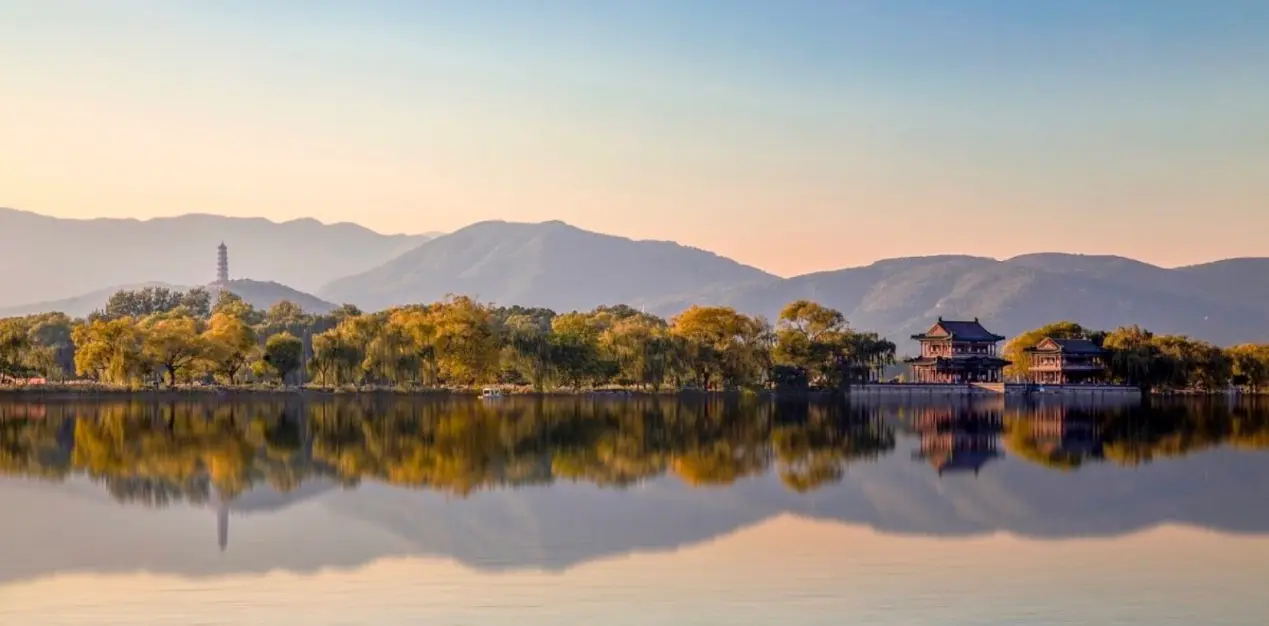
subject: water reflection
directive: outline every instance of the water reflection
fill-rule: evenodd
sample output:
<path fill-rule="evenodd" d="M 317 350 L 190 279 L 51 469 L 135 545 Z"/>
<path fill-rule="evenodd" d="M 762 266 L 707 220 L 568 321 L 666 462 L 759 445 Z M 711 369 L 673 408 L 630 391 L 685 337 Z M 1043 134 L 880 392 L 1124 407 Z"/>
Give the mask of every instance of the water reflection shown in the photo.
<path fill-rule="evenodd" d="M 773 469 L 792 490 L 807 491 L 840 479 L 848 464 L 877 457 L 895 448 L 894 430 L 875 409 L 837 405 L 702 402 L 546 400 L 485 403 L 463 400 L 413 402 L 348 400 L 301 403 L 120 402 L 0 405 L 0 471 L 13 475 L 55 479 L 81 473 L 100 481 L 117 500 L 159 506 L 183 500 L 198 503 L 231 501 L 263 483 L 285 493 L 314 478 L 326 478 L 347 486 L 369 480 L 466 496 L 483 489 L 548 484 L 559 479 L 622 489 L 668 472 L 695 486 L 720 486 Z"/>
<path fill-rule="evenodd" d="M 487 526 L 506 513 L 487 510 L 506 498 L 455 505 L 476 495 L 542 487 L 515 500 L 535 527 L 568 528 L 594 535 L 586 545 L 572 545 L 581 535 L 561 536 L 531 566 L 556 567 L 638 544 L 676 545 L 784 513 L 867 524 L 888 532 L 952 535 L 1004 529 L 1037 537 L 1113 533 L 1179 520 L 1224 530 L 1269 531 L 1269 505 L 1260 505 L 1269 479 L 1269 458 L 1237 452 L 1269 446 L 1269 412 L 1263 407 L 1206 402 L 1156 405 L 1082 406 L 994 402 L 867 405 L 803 402 L 562 399 L 511 399 L 494 403 L 462 399 L 335 398 L 319 401 L 46 402 L 0 404 L 0 472 L 15 479 L 98 485 L 116 502 L 149 508 L 190 505 L 215 512 L 217 543 L 226 549 L 234 514 L 283 509 L 333 490 L 351 494 L 330 506 L 359 502 L 348 514 L 369 517 L 420 544 L 435 543 L 417 529 L 425 513 L 433 524 Z M 471 562 L 515 561 L 513 549 L 465 545 L 434 548 L 440 552 L 469 549 Z M 435 506 L 422 507 L 406 494 L 419 490 L 444 496 Z M 658 496 L 703 490 L 724 495 L 657 501 Z"/>
<path fill-rule="evenodd" d="M 158 506 L 179 502 L 229 504 L 262 484 L 284 494 L 318 478 L 350 487 L 367 480 L 465 497 L 480 490 L 540 485 L 568 479 L 620 490 L 668 473 L 695 487 L 724 486 L 772 471 L 788 489 L 803 494 L 840 481 L 849 466 L 888 455 L 896 448 L 896 432 L 917 437 L 913 458 L 929 463 L 938 475 L 966 470 L 976 475 L 1005 450 L 1023 460 L 1057 470 L 1073 470 L 1093 461 L 1133 466 L 1217 446 L 1257 449 L 1269 448 L 1269 409 L 1212 402 L 1084 407 L 1055 404 L 1006 406 L 1005 401 L 890 405 L 801 402 L 559 399 L 509 400 L 493 403 L 463 399 L 417 400 L 355 398 L 320 401 L 178 402 L 109 401 L 0 404 L 0 473 L 57 481 L 76 474 L 90 476 L 121 502 Z"/>
<path fill-rule="evenodd" d="M 1122 623 L 1255 623 L 1268 607 L 1253 582 L 1264 576 L 1269 538 L 1269 411 L 1262 405 L 1201 402 L 1137 406 L 976 403 L 850 404 L 581 399 L 481 401 L 334 397 L 320 401 L 74 402 L 0 403 L 0 583 L 0 621 L 61 623 L 88 614 L 100 623 L 163 623 L 156 615 L 179 616 L 180 623 L 283 623 L 306 610 L 313 623 L 365 623 L 368 594 L 377 593 L 378 623 L 408 623 L 422 614 L 444 623 L 504 623 L 533 606 L 543 617 L 571 611 L 574 623 L 595 623 L 633 605 L 662 607 L 655 620 L 641 614 L 626 623 L 840 623 L 839 615 L 866 612 L 902 623 L 992 623 L 983 616 L 1038 615 L 1027 623 L 1096 623 L 1116 614 Z M 971 595 L 976 600 L 959 621 L 945 612 Z M 306 576 L 276 578 L 277 570 Z"/>

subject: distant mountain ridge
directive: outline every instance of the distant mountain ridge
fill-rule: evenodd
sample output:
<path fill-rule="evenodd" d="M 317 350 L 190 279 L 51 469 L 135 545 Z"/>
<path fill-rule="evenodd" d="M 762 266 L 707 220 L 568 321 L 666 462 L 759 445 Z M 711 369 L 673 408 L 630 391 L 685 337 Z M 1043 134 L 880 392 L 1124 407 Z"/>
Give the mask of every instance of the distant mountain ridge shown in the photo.
<path fill-rule="evenodd" d="M 352 223 L 324 224 L 310 218 L 277 223 L 261 218 L 242 218 L 197 214 L 141 220 L 108 218 L 85 220 L 55 218 L 24 211 L 0 208 L 0 308 L 77 297 L 113 285 L 130 285 L 155 282 L 179 285 L 205 284 L 215 278 L 216 247 L 222 240 L 228 245 L 231 277 L 275 281 L 309 292 L 335 277 L 360 272 L 377 266 L 429 239 L 428 235 L 383 235 Z"/>
<path fill-rule="evenodd" d="M 783 306 L 796 299 L 811 299 L 842 311 L 855 327 L 879 332 L 908 349 L 908 335 L 925 330 L 936 317 L 980 318 L 994 332 L 1010 336 L 1049 322 L 1068 320 L 1103 329 L 1136 323 L 1160 333 L 1184 334 L 1221 344 L 1269 340 L 1269 258 L 1234 259 L 1171 269 L 1116 256 L 1037 253 L 1002 260 L 958 254 L 882 260 L 867 266 L 782 278 L 707 252 L 667 242 L 646 242 L 593 233 L 558 222 L 535 224 L 484 222 L 432 240 L 376 269 L 333 282 L 318 293 L 329 301 L 354 303 L 368 311 L 399 304 L 434 301 L 454 292 L 497 303 L 549 307 L 561 312 L 623 302 L 670 318 L 691 305 L 724 305 L 774 320 Z"/>
<path fill-rule="evenodd" d="M 607 304 L 625 304 L 650 307 L 672 299 L 778 278 L 771 274 L 703 250 L 663 241 L 641 241 L 590 232 L 556 221 L 534 224 L 491 221 L 478 223 L 427 242 L 381 266 L 364 273 L 337 280 L 318 291 L 319 296 L 336 302 L 350 302 L 371 311 L 397 305 L 439 300 L 451 293 L 465 294 L 496 303 L 549 307 L 561 312 Z"/>
<path fill-rule="evenodd" d="M 437 238 L 380 235 L 350 224 L 326 226 L 310 219 L 284 223 L 198 216 L 146 221 L 102 220 L 76 222 L 75 235 L 52 248 L 39 246 L 20 233 L 22 225 L 68 222 L 0 209 L 0 302 L 43 301 L 17 308 L 28 311 L 57 304 L 69 312 L 85 308 L 51 297 L 16 297 L 15 293 L 65 291 L 71 283 L 87 285 L 69 294 L 86 302 L 101 299 L 101 286 L 144 283 L 204 284 L 214 271 L 215 247 L 227 226 L 262 229 L 251 236 L 224 237 L 230 248 L 231 276 L 241 275 L 240 267 L 277 267 L 279 274 L 251 273 L 296 288 L 296 298 L 312 297 L 306 309 L 348 302 L 370 311 L 397 305 L 436 301 L 450 294 L 465 294 L 487 302 L 548 307 L 560 312 L 590 309 L 600 305 L 629 304 L 670 318 L 692 304 L 729 306 L 774 320 L 785 303 L 805 297 L 842 311 L 855 328 L 875 330 L 909 350 L 908 335 L 926 329 L 934 318 L 980 318 L 991 331 L 1010 336 L 1052 321 L 1073 320 L 1098 329 L 1136 323 L 1160 333 L 1183 334 L 1221 344 L 1269 341 L 1269 258 L 1240 258 L 1169 269 L 1118 256 L 1038 253 L 1001 260 L 962 254 L 890 259 L 863 266 L 783 278 L 704 250 L 665 241 L 643 241 L 591 232 L 557 221 L 539 223 L 481 222 Z M 118 244 L 139 225 L 171 223 L 203 232 L 196 247 L 186 235 L 157 248 Z M 133 278 L 101 281 L 94 277 L 126 273 Z M 196 274 L 194 280 L 172 280 L 173 274 Z M 53 257 L 49 263 L 31 263 L 42 255 Z M 21 289 L 28 282 L 42 288 Z"/>

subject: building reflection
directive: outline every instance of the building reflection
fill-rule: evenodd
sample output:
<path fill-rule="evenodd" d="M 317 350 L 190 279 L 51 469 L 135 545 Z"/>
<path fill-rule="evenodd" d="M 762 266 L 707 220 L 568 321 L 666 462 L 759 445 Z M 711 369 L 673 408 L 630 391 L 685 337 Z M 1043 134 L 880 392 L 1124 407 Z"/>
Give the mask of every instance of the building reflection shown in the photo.
<path fill-rule="evenodd" d="M 934 467 L 939 476 L 949 473 L 972 473 L 976 476 L 987 463 L 1002 456 L 998 444 L 1003 425 L 1003 415 L 999 409 L 960 405 L 923 406 L 913 414 L 911 426 L 919 438 L 919 447 L 913 454 L 914 459 L 928 463 Z"/>
<path fill-rule="evenodd" d="M 1102 428 L 1099 422 L 1099 414 L 1087 408 L 1060 403 L 1038 404 L 1011 410 L 1005 421 L 1006 425 L 1005 446 L 1014 454 L 1026 460 L 1056 469 L 1074 469 L 1086 462 L 1104 460 Z"/>

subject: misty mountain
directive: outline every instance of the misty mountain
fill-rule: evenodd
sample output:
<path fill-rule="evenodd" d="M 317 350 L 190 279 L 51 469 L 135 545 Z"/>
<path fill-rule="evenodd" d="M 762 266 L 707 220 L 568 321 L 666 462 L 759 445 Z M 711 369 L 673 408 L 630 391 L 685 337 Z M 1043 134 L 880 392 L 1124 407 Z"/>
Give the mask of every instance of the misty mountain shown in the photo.
<path fill-rule="evenodd" d="M 479 223 L 427 242 L 377 268 L 333 282 L 317 293 L 327 300 L 352 303 L 369 310 L 404 304 L 437 301 L 451 293 L 471 295 L 483 301 L 547 307 L 560 311 L 584 310 L 608 303 L 650 307 L 665 301 L 777 278 L 762 271 L 705 251 L 664 241 L 640 241 L 585 231 L 557 221 L 534 224 L 495 221 Z"/>
<path fill-rule="evenodd" d="M 70 300 L 24 297 L 17 301 L 45 300 L 36 304 L 0 309 L 0 316 L 56 309 L 79 315 L 99 307 L 114 290 L 101 285 L 133 285 L 145 281 L 183 285 L 204 284 L 215 269 L 215 246 L 223 237 L 230 247 L 231 275 L 252 275 L 279 282 L 266 289 L 263 283 L 240 284 L 245 299 L 261 308 L 285 297 L 316 313 L 346 301 L 367 310 L 439 300 L 452 292 L 496 303 L 547 307 L 563 312 L 622 302 L 670 317 L 692 304 L 725 305 L 774 320 L 785 303 L 805 297 L 842 311 L 856 328 L 878 331 L 910 351 L 908 335 L 926 329 L 936 317 L 981 319 L 990 330 L 1009 336 L 1051 321 L 1072 320 L 1103 330 L 1134 322 L 1159 333 L 1184 334 L 1223 345 L 1269 339 L 1269 258 L 1242 258 L 1171 269 L 1121 257 L 1054 253 L 1029 254 L 1006 260 L 957 255 L 889 259 L 860 267 L 781 278 L 706 251 L 663 241 L 641 241 L 590 232 L 556 221 L 541 223 L 482 222 L 437 238 L 385 236 L 348 224 L 326 226 L 309 219 L 285 223 L 194 215 L 160 220 L 60 220 L 0 209 L 0 291 L 0 305 L 19 299 L 15 294 L 64 291 L 72 284 L 86 284 Z M 322 287 L 317 298 L 303 293 L 323 276 L 346 276 Z M 52 232 L 67 233 L 57 248 L 32 243 Z M 124 274 L 131 279 L 99 280 L 101 276 Z"/>
<path fill-rule="evenodd" d="M 311 295 L 274 282 L 239 279 L 230 281 L 227 285 L 212 284 L 204 286 L 212 295 L 213 303 L 221 289 L 226 289 L 258 309 L 265 310 L 278 302 L 285 300 L 293 302 L 309 313 L 326 313 L 337 306 Z M 148 287 L 161 287 L 178 291 L 188 291 L 190 287 L 161 283 L 145 283 L 101 289 L 71 298 L 10 307 L 0 308 L 0 318 L 21 316 L 49 312 L 61 312 L 73 317 L 82 317 L 103 309 L 111 296 L 121 290 L 136 290 Z"/>
<path fill-rule="evenodd" d="M 132 219 L 61 219 L 0 207 L 0 307 L 81 297 L 102 290 L 105 286 L 156 283 L 199 286 L 216 278 L 216 246 L 223 240 L 229 248 L 230 276 L 275 281 L 309 292 L 337 277 L 372 269 L 429 239 L 426 235 L 383 235 L 350 223 L 326 225 L 310 218 L 279 223 L 259 218 L 237 218 L 207 215 L 189 215 L 140 221 Z"/>
<path fill-rule="evenodd" d="M 1006 260 L 954 255 L 891 259 L 864 266 L 782 279 L 703 251 L 664 242 L 643 242 L 592 233 L 557 222 L 534 224 L 486 222 L 434 239 L 376 269 L 332 283 L 319 293 L 330 301 L 354 303 L 366 309 L 437 300 L 452 292 L 498 303 L 544 306 L 564 311 L 624 302 L 670 317 L 692 304 L 725 305 L 774 320 L 785 303 L 805 297 L 842 311 L 856 328 L 877 331 L 909 349 L 908 335 L 925 330 L 937 318 L 980 318 L 991 330 L 1010 336 L 1049 322 L 1072 319 L 1090 327 L 1108 329 L 1136 323 L 1159 333 L 1183 334 L 1225 345 L 1248 341 L 1264 341 L 1269 323 L 1269 259 L 1235 259 L 1171 270 L 1122 257 L 1047 253 L 1025 255 Z"/>
<path fill-rule="evenodd" d="M 1093 328 L 1109 329 L 1135 323 L 1159 333 L 1183 334 L 1221 344 L 1267 340 L 1265 328 L 1269 327 L 1269 259 L 1240 259 L 1174 269 L 1167 269 L 1120 257 L 1048 253 L 1016 257 L 1005 261 L 971 256 L 938 256 L 885 260 L 868 266 L 767 281 L 660 305 L 656 312 L 670 315 L 691 304 L 719 304 L 774 318 L 785 303 L 805 297 L 842 311 L 855 328 L 874 330 L 898 342 L 901 351 L 911 347 L 908 335 L 925 330 L 935 318 L 980 318 L 989 329 L 1008 337 L 1053 321 L 1072 320 Z"/>

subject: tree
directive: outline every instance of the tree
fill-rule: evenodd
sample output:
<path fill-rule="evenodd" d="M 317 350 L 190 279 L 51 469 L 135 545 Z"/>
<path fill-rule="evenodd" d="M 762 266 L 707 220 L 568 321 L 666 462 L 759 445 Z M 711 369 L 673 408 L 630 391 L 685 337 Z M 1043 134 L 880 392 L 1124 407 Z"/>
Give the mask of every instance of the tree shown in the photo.
<path fill-rule="evenodd" d="M 270 307 L 266 313 L 264 322 L 270 325 L 277 326 L 285 326 L 297 323 L 302 323 L 305 314 L 301 307 L 296 303 L 286 300 L 281 300 Z"/>
<path fill-rule="evenodd" d="M 550 320 L 523 313 L 518 313 L 507 317 L 503 324 L 511 355 L 512 364 L 537 391 L 544 391 L 551 374 L 552 360 L 550 334 Z"/>
<path fill-rule="evenodd" d="M 1119 328 L 1107 334 L 1103 342 L 1103 348 L 1109 351 L 1108 368 L 1112 379 L 1125 384 L 1135 385 L 1147 390 L 1155 385 L 1161 373 L 1157 362 L 1158 350 L 1153 344 L 1153 333 L 1134 325 Z"/>
<path fill-rule="evenodd" d="M 362 369 L 369 375 L 381 381 L 397 384 L 418 381 L 420 377 L 421 358 L 414 346 L 413 336 L 406 327 L 389 318 L 377 326 L 378 330 L 370 341 L 364 344 Z"/>
<path fill-rule="evenodd" d="M 663 385 L 672 365 L 671 343 L 669 329 L 664 320 L 637 311 L 617 319 L 603 334 L 600 339 L 602 349 L 614 364 L 619 382 L 658 389 Z"/>
<path fill-rule="evenodd" d="M 354 305 L 345 303 L 337 307 L 330 312 L 330 315 L 337 321 L 342 321 L 348 318 L 354 318 L 362 316 L 363 312 L 359 308 Z"/>
<path fill-rule="evenodd" d="M 148 320 L 143 326 L 143 341 L 142 354 L 147 360 L 167 373 L 168 385 L 173 387 L 181 375 L 185 374 L 197 363 L 204 359 L 207 353 L 204 341 L 199 333 L 196 320 L 191 317 L 181 316 Z"/>
<path fill-rule="evenodd" d="M 199 318 L 205 318 L 210 312 L 210 295 L 204 288 L 194 288 L 187 292 L 182 292 L 164 287 L 148 287 L 138 290 L 122 290 L 115 293 L 109 298 L 105 307 L 97 316 L 112 319 L 123 317 L 130 317 L 140 319 L 153 315 L 171 312 L 180 307 L 184 307 L 189 315 Z"/>
<path fill-rule="evenodd" d="M 206 351 L 205 356 L 214 375 L 230 385 L 236 384 L 238 375 L 252 361 L 257 351 L 257 336 L 253 329 L 240 318 L 229 313 L 227 308 L 211 316 L 204 338 Z"/>
<path fill-rule="evenodd" d="M 264 314 L 253 307 L 239 296 L 228 290 L 223 289 L 218 292 L 216 302 L 211 311 L 211 315 L 222 314 L 237 318 L 249 326 L 255 326 L 264 322 Z"/>
<path fill-rule="evenodd" d="M 773 359 L 785 367 L 780 373 L 781 385 L 801 385 L 802 379 L 829 387 L 840 387 L 873 379 L 875 372 L 894 362 L 896 346 L 875 333 L 863 333 L 852 330 L 840 312 L 806 300 L 798 300 L 786 306 L 779 315 Z"/>
<path fill-rule="evenodd" d="M 1231 362 L 1232 372 L 1235 384 L 1247 387 L 1253 393 L 1257 393 L 1269 383 L 1269 345 L 1259 344 L 1242 344 L 1228 349 L 1228 357 Z"/>
<path fill-rule="evenodd" d="M 28 325 L 27 335 L 30 345 L 27 360 L 28 365 L 48 379 L 56 380 L 74 372 L 74 345 L 72 339 L 73 321 L 63 313 L 50 313 L 26 318 Z"/>
<path fill-rule="evenodd" d="M 78 374 L 92 376 L 102 382 L 114 384 L 134 384 L 148 377 L 154 368 L 144 353 L 144 335 L 131 317 L 114 319 L 96 319 L 75 327 L 72 333 L 72 340 L 75 346 L 75 367 Z"/>
<path fill-rule="evenodd" d="M 22 365 L 24 354 L 30 345 L 26 330 L 18 321 L 11 320 L 0 320 L 0 381 L 6 378 L 15 378 L 25 376 L 27 369 Z"/>
<path fill-rule="evenodd" d="M 389 323 L 401 329 L 408 339 L 408 348 L 412 354 L 412 359 L 417 366 L 420 382 L 425 385 L 437 385 L 439 378 L 439 363 L 437 355 L 437 328 L 435 316 L 425 307 L 408 307 L 389 312 Z"/>
<path fill-rule="evenodd" d="M 323 385 L 339 385 L 357 382 L 361 379 L 363 355 L 360 345 L 347 331 L 342 323 L 339 327 L 313 336 L 312 340 L 313 354 L 311 365 L 316 376 Z"/>
<path fill-rule="evenodd" d="M 287 332 L 283 332 L 272 336 L 266 342 L 263 359 L 267 367 L 277 379 L 285 384 L 286 378 L 300 366 L 304 347 L 301 340 Z"/>
<path fill-rule="evenodd" d="M 845 318 L 840 312 L 806 300 L 798 300 L 787 305 L 781 312 L 777 320 L 776 343 L 773 357 L 777 363 L 805 371 L 812 382 L 826 383 L 832 378 L 838 361 L 837 357 L 844 346 L 844 332 L 847 328 Z"/>
<path fill-rule="evenodd" d="M 435 330 L 434 344 L 441 375 L 447 383 L 466 385 L 474 384 L 491 379 L 497 365 L 500 348 L 500 342 L 495 330 L 491 309 L 465 296 L 455 296 L 430 307 L 429 311 Z"/>
<path fill-rule="evenodd" d="M 211 308 L 211 297 L 209 292 L 205 288 L 197 287 L 186 292 L 181 296 L 180 305 L 188 310 L 190 314 L 199 319 L 205 319 L 209 317 Z"/>
<path fill-rule="evenodd" d="M 716 381 L 726 387 L 733 388 L 744 384 L 757 382 L 766 370 L 771 338 L 769 327 L 760 320 L 743 315 L 728 307 L 712 307 L 692 306 L 675 318 L 671 325 L 671 333 L 685 341 L 686 359 L 696 383 L 704 389 L 710 389 Z"/>

